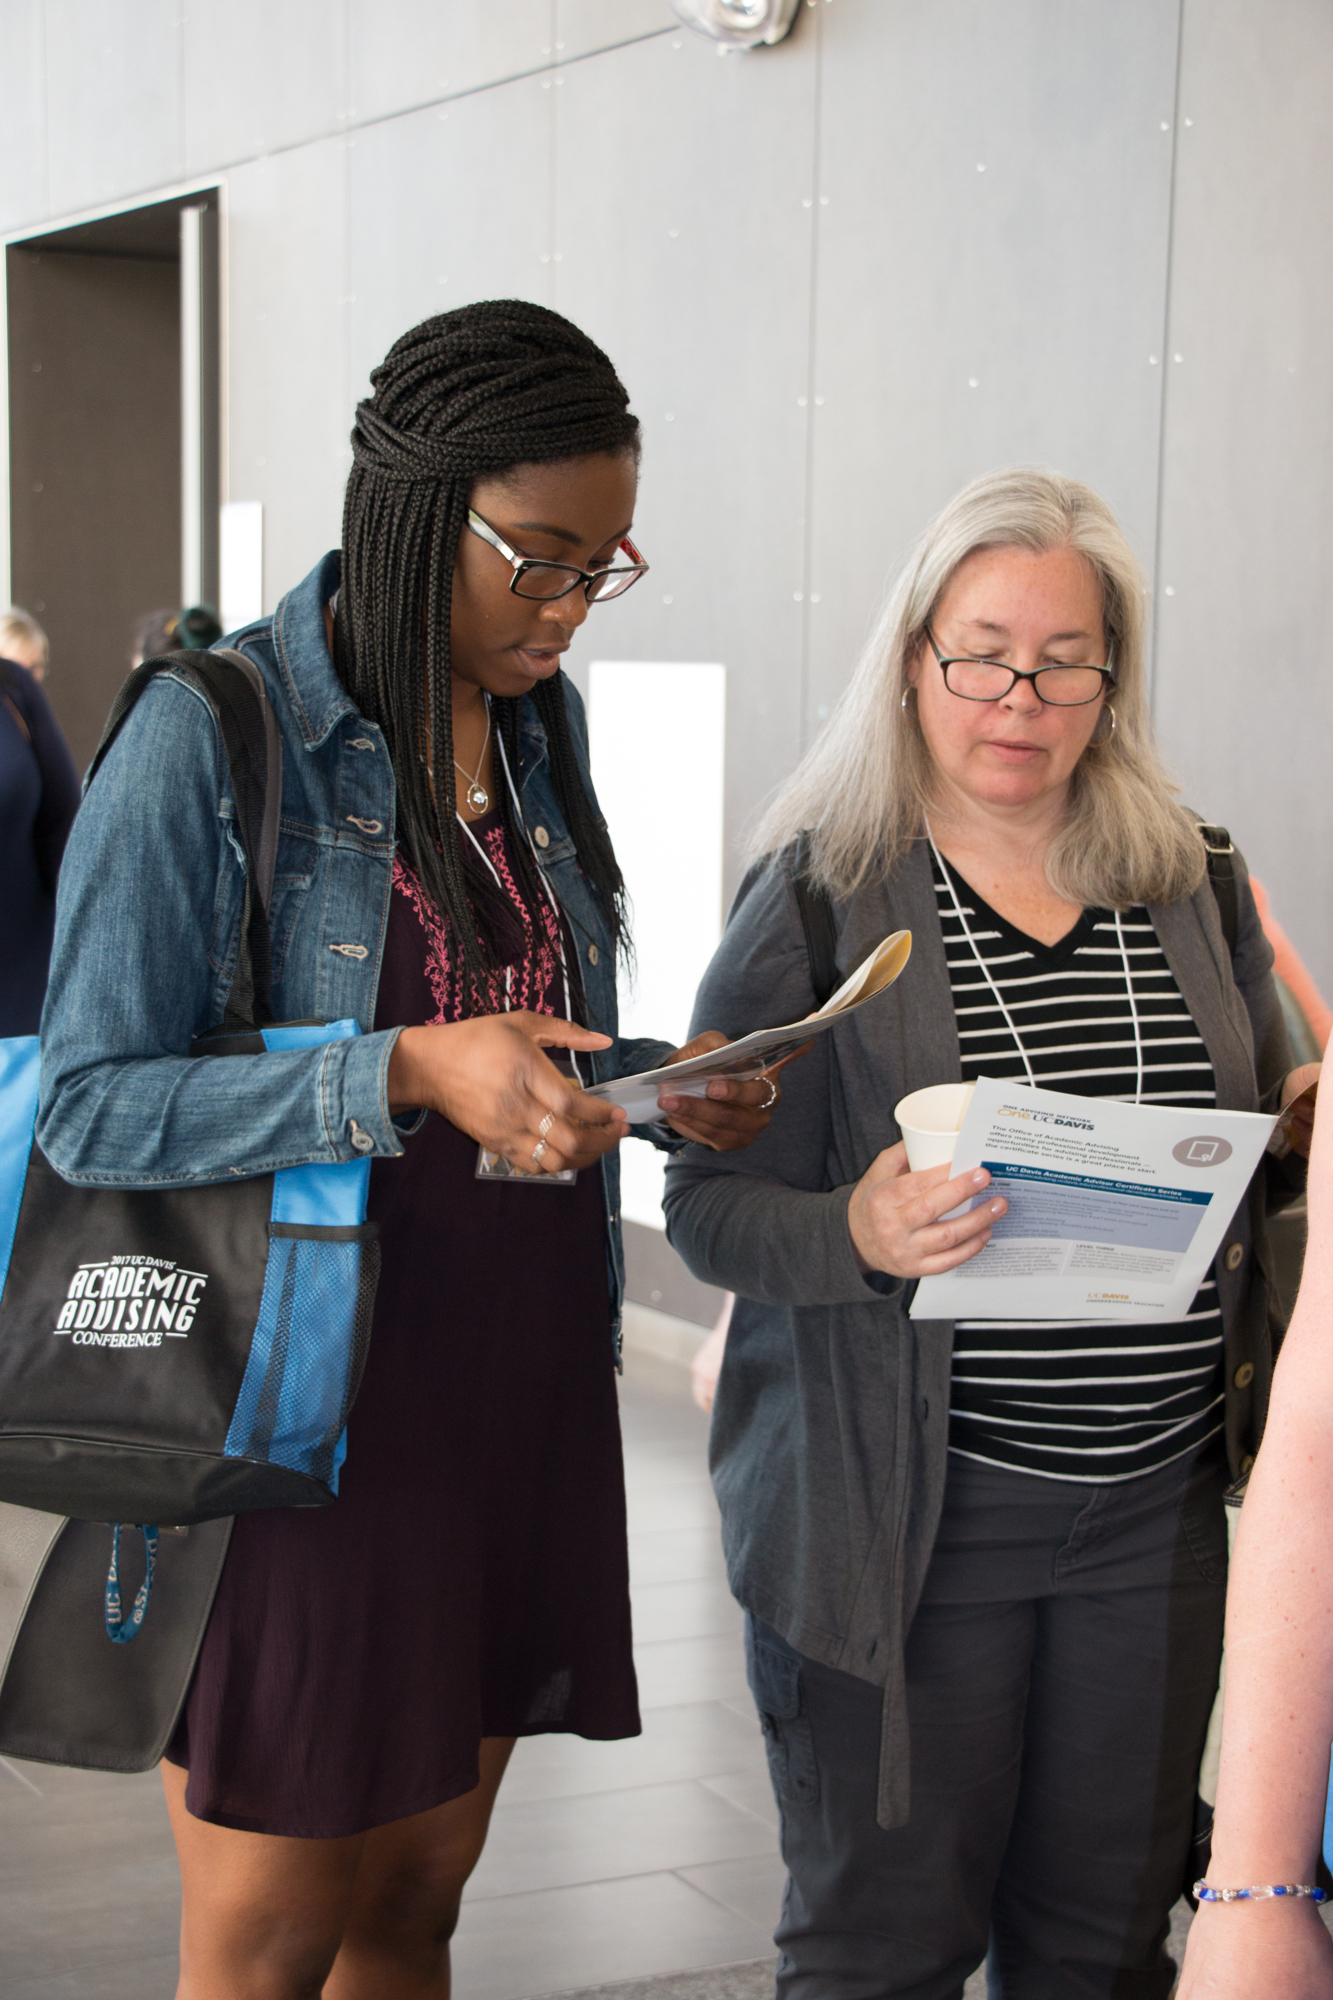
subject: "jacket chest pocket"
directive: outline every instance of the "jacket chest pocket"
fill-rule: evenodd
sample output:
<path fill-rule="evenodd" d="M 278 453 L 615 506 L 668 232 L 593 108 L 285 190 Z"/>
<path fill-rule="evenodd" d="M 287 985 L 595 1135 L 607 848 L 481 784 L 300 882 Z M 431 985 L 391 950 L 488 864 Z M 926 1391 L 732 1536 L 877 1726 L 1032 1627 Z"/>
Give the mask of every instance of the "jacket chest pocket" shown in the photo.
<path fill-rule="evenodd" d="M 308 838 L 284 833 L 280 839 L 269 914 L 272 975 L 275 982 L 283 976 L 293 938 L 310 904 L 310 891 L 315 884 L 320 850 L 317 842 Z"/>

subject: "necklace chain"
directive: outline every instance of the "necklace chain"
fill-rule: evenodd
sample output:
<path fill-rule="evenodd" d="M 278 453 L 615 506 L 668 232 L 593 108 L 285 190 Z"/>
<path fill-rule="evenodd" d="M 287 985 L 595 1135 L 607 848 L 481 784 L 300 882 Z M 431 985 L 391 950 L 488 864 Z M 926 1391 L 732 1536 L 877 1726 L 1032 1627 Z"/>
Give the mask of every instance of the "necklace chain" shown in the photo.
<path fill-rule="evenodd" d="M 491 711 L 487 700 L 487 720 L 486 733 L 476 772 L 470 775 L 458 761 L 454 759 L 455 769 L 468 781 L 465 796 L 466 802 L 470 809 L 480 816 L 488 810 L 490 803 L 489 793 L 479 780 L 489 745 L 491 730 Z"/>

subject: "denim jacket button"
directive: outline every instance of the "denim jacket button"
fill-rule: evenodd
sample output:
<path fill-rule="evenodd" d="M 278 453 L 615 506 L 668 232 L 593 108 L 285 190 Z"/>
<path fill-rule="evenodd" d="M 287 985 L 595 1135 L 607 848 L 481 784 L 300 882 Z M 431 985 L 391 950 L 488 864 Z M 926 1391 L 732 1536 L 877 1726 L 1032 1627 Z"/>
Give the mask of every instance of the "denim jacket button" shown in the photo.
<path fill-rule="evenodd" d="M 374 1150 L 374 1139 L 358 1125 L 356 1121 L 351 1120 L 349 1130 L 350 1143 L 359 1154 L 365 1154 Z"/>
<path fill-rule="evenodd" d="M 599 962 L 600 954 L 596 943 L 589 944 L 587 955 L 590 965 L 596 966 Z"/>
<path fill-rule="evenodd" d="M 538 825 L 534 830 L 533 837 L 539 848 L 544 849 L 548 848 L 550 837 L 548 831 L 544 826 Z"/>

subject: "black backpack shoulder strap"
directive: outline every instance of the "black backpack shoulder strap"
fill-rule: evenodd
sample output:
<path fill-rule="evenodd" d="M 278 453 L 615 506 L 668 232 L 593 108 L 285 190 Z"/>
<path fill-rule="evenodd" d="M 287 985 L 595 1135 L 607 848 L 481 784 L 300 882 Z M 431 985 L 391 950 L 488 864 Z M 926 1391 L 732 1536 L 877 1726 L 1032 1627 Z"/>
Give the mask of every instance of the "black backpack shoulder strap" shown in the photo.
<path fill-rule="evenodd" d="M 1238 891 L 1234 863 L 1235 848 L 1228 830 L 1216 824 L 1200 822 L 1198 829 L 1206 849 L 1208 875 L 1216 901 L 1229 955 L 1234 958 L 1238 943 L 1239 929 Z"/>
<path fill-rule="evenodd" d="M 810 875 L 811 845 L 809 831 L 802 831 L 796 842 L 792 880 L 807 947 L 812 987 L 817 1007 L 822 1007 L 840 983 L 836 959 L 837 932 L 832 903 L 827 891 L 813 882 Z"/>
<path fill-rule="evenodd" d="M 183 650 L 145 661 L 129 675 L 115 699 L 85 783 L 90 785 L 123 724 L 153 678 L 170 671 L 196 684 L 212 709 L 223 742 L 236 808 L 236 830 L 248 863 L 241 947 L 226 1011 L 227 1024 L 245 1026 L 270 1021 L 269 996 L 271 969 L 268 913 L 275 870 L 281 803 L 281 744 L 277 723 L 258 668 L 239 652 Z"/>

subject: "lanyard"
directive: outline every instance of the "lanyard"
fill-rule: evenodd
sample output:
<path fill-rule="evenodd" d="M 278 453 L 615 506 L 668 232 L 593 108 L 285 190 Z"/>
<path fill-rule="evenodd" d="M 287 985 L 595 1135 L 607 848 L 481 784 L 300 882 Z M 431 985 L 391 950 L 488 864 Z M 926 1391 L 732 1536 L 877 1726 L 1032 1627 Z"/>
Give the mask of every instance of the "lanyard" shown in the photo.
<path fill-rule="evenodd" d="M 153 1583 L 158 1552 L 159 1532 L 156 1525 L 143 1525 L 142 1530 L 145 1549 L 145 1574 L 129 1613 L 123 1615 L 119 1575 L 120 1536 L 122 1524 L 118 1523 L 113 1526 L 110 1563 L 104 1591 L 105 1626 L 108 1636 L 116 1644 L 126 1644 L 133 1640 L 143 1624 Z"/>
<path fill-rule="evenodd" d="M 556 919 L 556 940 L 561 970 L 565 1019 L 571 1018 L 571 993 L 559 902 L 541 862 L 539 853 L 526 826 L 519 797 L 512 776 L 501 733 L 496 731 L 495 740 L 518 824 L 523 830 L 536 871 Z M 506 893 L 492 859 L 468 822 L 456 813 L 459 824 L 474 847 L 502 895 Z M 505 967 L 505 1011 L 509 1011 L 512 993 L 512 967 Z M 566 1050 L 577 1082 L 582 1085 L 583 1080 L 576 1050 Z"/>
<path fill-rule="evenodd" d="M 934 858 L 945 881 L 959 922 L 974 957 L 989 987 L 1022 1061 L 1031 1088 L 1039 1087 L 1027 1052 L 1011 1014 L 973 935 L 955 888 L 952 872 L 941 856 L 927 819 L 925 828 Z M 1144 1052 L 1135 989 L 1119 910 L 1113 910 L 1113 915 L 1124 973 L 1133 1029 L 1136 1054 L 1136 1079 L 1134 1104 L 1141 1105 L 1144 1076 Z"/>

